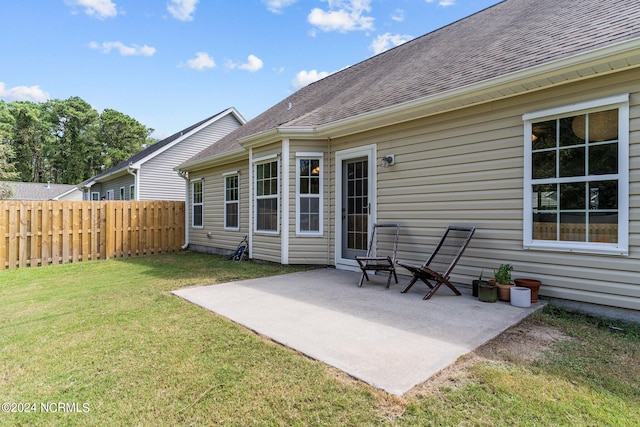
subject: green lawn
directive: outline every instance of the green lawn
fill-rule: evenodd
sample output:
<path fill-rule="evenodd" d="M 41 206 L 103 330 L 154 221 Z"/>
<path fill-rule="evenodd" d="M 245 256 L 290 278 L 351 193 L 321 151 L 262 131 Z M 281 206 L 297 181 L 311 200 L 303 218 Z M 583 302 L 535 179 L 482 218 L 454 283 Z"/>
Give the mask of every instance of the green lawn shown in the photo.
<path fill-rule="evenodd" d="M 168 293 L 172 290 L 196 284 L 211 284 L 300 270 L 292 267 L 231 262 L 219 257 L 187 253 L 120 260 L 99 261 L 0 272 L 0 402 L 16 403 L 3 409 L 27 409 L 35 412 L 0 412 L 0 425 L 249 425 L 640 425 L 640 327 L 569 314 L 552 308 L 535 316 L 535 321 L 555 326 L 573 338 L 559 343 L 549 353 L 533 362 L 483 361 L 470 367 L 466 376 L 431 393 L 412 393 L 403 399 L 390 396 L 351 379 L 329 367 L 306 358 Z"/>

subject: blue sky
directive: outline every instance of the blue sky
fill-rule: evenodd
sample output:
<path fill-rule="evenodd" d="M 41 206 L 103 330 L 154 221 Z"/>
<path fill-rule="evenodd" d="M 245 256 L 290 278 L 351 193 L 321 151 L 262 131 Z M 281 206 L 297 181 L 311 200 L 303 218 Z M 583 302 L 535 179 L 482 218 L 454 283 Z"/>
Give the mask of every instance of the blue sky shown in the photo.
<path fill-rule="evenodd" d="M 409 40 L 432 31 L 499 2 L 493 0 L 1 0 L 0 17 L 4 36 L 0 42 L 0 99 L 7 101 L 25 100 L 37 102 L 79 96 L 99 111 L 109 107 L 128 115 L 155 130 L 154 137 L 163 138 L 233 105 L 248 121 L 306 84 Z"/>

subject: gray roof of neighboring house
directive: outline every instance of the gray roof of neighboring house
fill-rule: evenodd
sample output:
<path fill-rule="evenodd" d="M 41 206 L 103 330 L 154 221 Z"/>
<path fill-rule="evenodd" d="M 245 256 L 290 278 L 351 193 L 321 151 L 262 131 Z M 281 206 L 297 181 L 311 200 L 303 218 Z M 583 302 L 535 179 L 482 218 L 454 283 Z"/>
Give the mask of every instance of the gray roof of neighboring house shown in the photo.
<path fill-rule="evenodd" d="M 10 200 L 51 200 L 73 190 L 77 190 L 75 185 L 59 184 L 37 183 L 18 182 L 6 181 L 0 181 L 0 183 L 7 185 L 12 188 L 13 194 Z"/>
<path fill-rule="evenodd" d="M 640 37 L 640 0 L 506 0 L 491 7 L 326 77 L 301 89 L 226 136 L 214 145 L 204 150 L 183 164 L 187 167 L 240 149 L 239 140 L 277 128 L 312 128 L 411 101 L 436 95 L 593 50 Z"/>
<path fill-rule="evenodd" d="M 93 177 L 81 183 L 78 187 L 81 187 L 87 183 L 98 180 L 103 177 L 109 176 L 115 172 L 126 168 L 131 164 L 141 161 L 159 151 L 168 145 L 185 135 L 188 134 L 216 117 L 232 112 L 238 116 L 241 121 L 245 121 L 233 107 L 221 111 L 186 128 L 173 134 L 172 135 L 153 144 L 138 152 L 127 159 L 120 162 L 116 165 Z"/>

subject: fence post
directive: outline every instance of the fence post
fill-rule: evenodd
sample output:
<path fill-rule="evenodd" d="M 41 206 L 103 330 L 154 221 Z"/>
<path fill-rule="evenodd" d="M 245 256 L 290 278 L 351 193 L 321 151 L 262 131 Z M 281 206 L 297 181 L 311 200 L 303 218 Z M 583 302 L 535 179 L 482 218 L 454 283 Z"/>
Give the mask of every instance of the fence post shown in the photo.
<path fill-rule="evenodd" d="M 115 233 L 114 229 L 115 225 L 113 208 L 111 207 L 110 202 L 103 202 L 103 208 L 105 211 L 105 218 L 106 222 L 105 230 L 101 233 L 104 235 L 105 249 L 105 259 L 109 259 L 113 257 L 114 253 L 115 244 L 114 239 Z"/>

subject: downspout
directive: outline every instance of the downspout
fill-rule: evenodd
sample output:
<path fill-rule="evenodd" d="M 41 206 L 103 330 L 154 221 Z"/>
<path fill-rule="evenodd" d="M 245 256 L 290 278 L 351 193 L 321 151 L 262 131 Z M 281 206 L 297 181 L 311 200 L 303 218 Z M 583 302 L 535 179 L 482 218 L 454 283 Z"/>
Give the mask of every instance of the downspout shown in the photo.
<path fill-rule="evenodd" d="M 139 186 L 138 173 L 139 169 L 132 167 L 130 162 L 129 168 L 128 166 L 127 170 L 127 174 L 128 173 L 134 176 L 134 190 L 135 196 L 134 200 L 139 200 Z"/>
<path fill-rule="evenodd" d="M 187 249 L 190 243 L 189 240 L 189 192 L 190 188 L 189 187 L 189 171 L 182 171 L 178 170 L 178 175 L 185 180 L 185 244 L 180 248 L 183 250 Z"/>
<path fill-rule="evenodd" d="M 85 200 L 84 196 L 85 194 L 87 198 L 86 199 L 87 201 L 91 201 L 92 200 L 91 195 L 91 187 L 94 185 L 92 184 L 88 185 L 86 185 L 82 187 L 83 195 L 83 200 Z"/>

